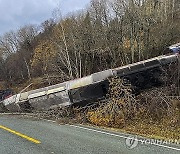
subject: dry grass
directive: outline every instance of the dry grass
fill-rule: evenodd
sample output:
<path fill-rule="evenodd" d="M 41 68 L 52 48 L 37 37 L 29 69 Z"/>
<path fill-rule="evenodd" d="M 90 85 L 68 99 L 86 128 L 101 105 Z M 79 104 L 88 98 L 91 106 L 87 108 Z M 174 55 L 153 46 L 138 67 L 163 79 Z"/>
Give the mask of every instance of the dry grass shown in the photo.
<path fill-rule="evenodd" d="M 180 123 L 175 123 L 172 121 L 167 117 L 166 117 L 161 120 L 163 121 L 155 121 L 151 119 L 141 119 L 133 121 L 125 126 L 123 129 L 126 132 L 137 134 L 148 137 L 160 139 L 169 139 L 180 140 Z"/>

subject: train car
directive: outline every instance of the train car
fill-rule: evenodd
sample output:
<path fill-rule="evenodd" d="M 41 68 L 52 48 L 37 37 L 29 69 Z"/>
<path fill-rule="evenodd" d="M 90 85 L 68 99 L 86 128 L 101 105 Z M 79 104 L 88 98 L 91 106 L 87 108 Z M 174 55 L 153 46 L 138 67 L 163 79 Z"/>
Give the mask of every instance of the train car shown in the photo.
<path fill-rule="evenodd" d="M 0 90 L 0 101 L 1 101 L 10 97 L 13 95 L 13 91 L 10 89 L 6 89 L 8 90 Z"/>
<path fill-rule="evenodd" d="M 114 76 L 118 76 L 121 78 L 125 78 L 129 80 L 133 86 L 143 88 L 150 83 L 154 83 L 157 84 L 161 71 L 161 67 L 169 64 L 174 63 L 178 60 L 179 56 L 178 54 L 174 54 L 170 55 L 165 55 L 153 58 L 139 62 L 120 67 L 99 72 L 90 75 L 82 78 L 69 81 L 55 85 L 22 93 L 10 97 L 10 98 L 6 99 L 2 102 L 6 108 L 10 111 L 20 111 L 18 110 L 26 111 L 30 109 L 41 110 L 47 110 L 53 107 L 60 106 L 66 106 L 79 104 L 83 104 L 88 102 L 92 102 L 103 98 L 107 93 L 108 88 L 109 84 L 107 78 Z"/>

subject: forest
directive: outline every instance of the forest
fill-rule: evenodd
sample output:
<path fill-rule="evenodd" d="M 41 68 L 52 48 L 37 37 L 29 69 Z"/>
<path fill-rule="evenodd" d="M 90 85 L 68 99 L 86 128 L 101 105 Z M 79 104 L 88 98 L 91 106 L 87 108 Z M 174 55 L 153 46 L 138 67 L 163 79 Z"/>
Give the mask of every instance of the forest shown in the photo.
<path fill-rule="evenodd" d="M 180 1 L 178 0 L 92 0 L 87 8 L 83 10 L 71 13 L 62 17 L 61 10 L 57 7 L 52 13 L 52 18 L 45 21 L 39 25 L 27 25 L 22 27 L 15 31 L 10 31 L 1 36 L 0 37 L 0 82 L 5 83 L 5 87 L 7 88 L 38 78 L 42 78 L 49 86 L 55 83 L 82 77 L 98 71 L 121 66 L 160 55 L 164 54 L 165 49 L 170 45 L 180 42 Z"/>

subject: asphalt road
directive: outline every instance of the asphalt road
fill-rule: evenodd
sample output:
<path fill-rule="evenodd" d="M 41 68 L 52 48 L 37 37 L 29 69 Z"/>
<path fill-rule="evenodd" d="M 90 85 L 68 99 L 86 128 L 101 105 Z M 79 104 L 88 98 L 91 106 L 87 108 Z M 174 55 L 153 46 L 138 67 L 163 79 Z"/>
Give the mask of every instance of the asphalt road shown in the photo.
<path fill-rule="evenodd" d="M 111 132 L 100 129 L 91 128 L 89 127 L 69 125 L 58 125 L 58 124 L 46 121 L 29 119 L 21 118 L 17 116 L 4 116 L 0 115 L 0 154 L 107 154 L 162 154 L 180 154 L 180 146 L 175 144 L 158 144 L 158 145 L 150 143 L 150 140 L 145 139 L 138 142 L 129 140 L 129 134 L 122 134 L 115 132 Z M 148 141 L 146 145 L 144 141 Z"/>

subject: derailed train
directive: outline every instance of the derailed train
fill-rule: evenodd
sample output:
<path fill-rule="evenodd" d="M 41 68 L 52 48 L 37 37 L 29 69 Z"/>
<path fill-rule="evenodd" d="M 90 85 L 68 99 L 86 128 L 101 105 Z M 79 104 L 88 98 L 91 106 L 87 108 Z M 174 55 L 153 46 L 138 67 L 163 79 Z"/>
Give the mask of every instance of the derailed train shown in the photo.
<path fill-rule="evenodd" d="M 117 68 L 95 73 L 88 76 L 70 81 L 65 82 L 47 87 L 18 94 L 12 96 L 0 102 L 0 112 L 4 108 L 11 112 L 24 111 L 33 109 L 38 110 L 47 110 L 54 107 L 59 106 L 67 106 L 77 104 L 85 103 L 102 98 L 106 95 L 108 87 L 108 82 L 107 77 L 118 76 L 122 78 L 126 78 L 133 84 L 138 87 L 143 87 L 149 82 L 156 83 L 158 77 L 160 72 L 160 68 L 165 65 L 178 61 L 179 55 L 175 54 L 176 55 L 165 55 L 146 60 Z"/>

